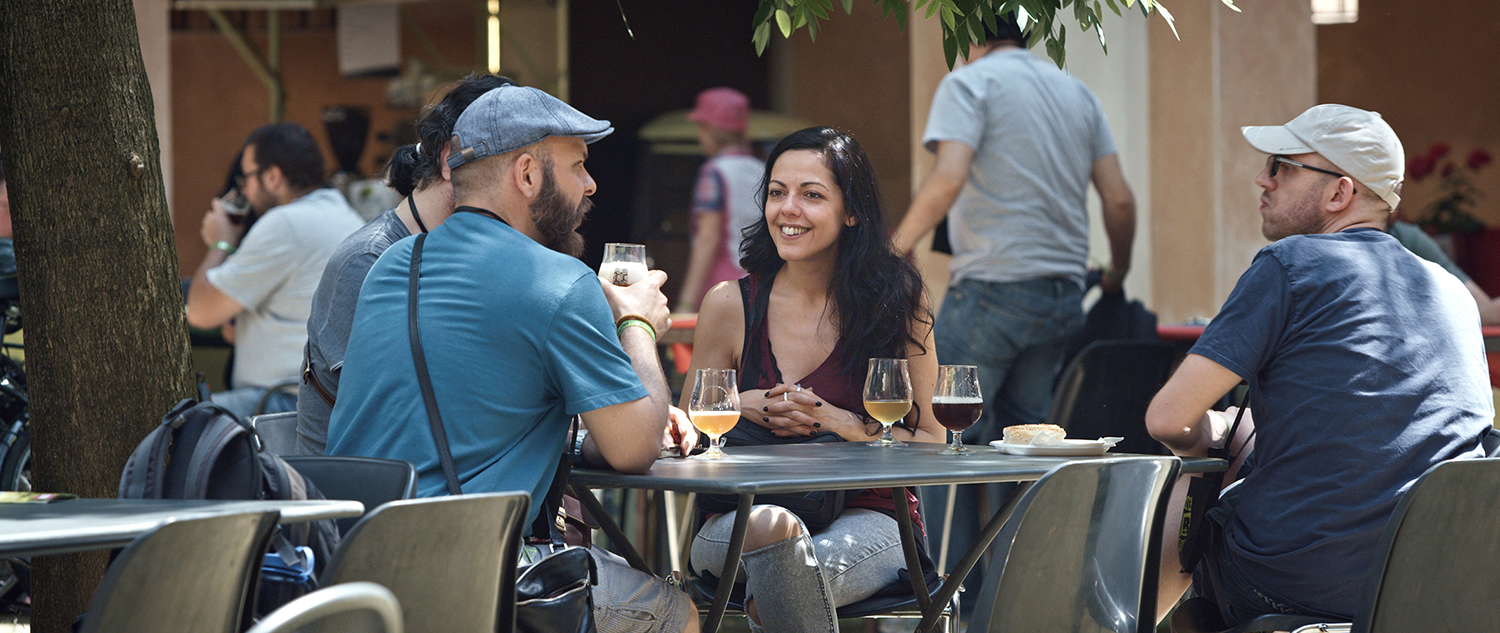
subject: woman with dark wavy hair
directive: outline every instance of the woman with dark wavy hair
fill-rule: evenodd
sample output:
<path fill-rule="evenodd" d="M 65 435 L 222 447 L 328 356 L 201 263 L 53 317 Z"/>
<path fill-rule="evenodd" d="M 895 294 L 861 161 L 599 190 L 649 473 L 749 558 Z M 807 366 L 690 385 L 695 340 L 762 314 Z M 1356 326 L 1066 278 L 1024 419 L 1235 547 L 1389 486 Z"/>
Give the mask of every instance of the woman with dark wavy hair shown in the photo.
<path fill-rule="evenodd" d="M 862 392 L 868 359 L 878 356 L 909 360 L 915 406 L 896 431 L 897 439 L 944 442 L 944 430 L 933 419 L 930 403 L 937 371 L 930 316 L 918 271 L 895 252 L 884 223 L 875 175 L 867 155 L 852 137 L 824 126 L 797 131 L 784 139 L 770 152 L 761 197 L 765 217 L 745 232 L 744 279 L 718 284 L 705 298 L 696 330 L 692 368 L 736 368 L 740 374 L 742 418 L 726 436 L 728 445 L 823 441 L 867 441 L 878 436 L 882 426 L 864 414 Z M 751 510 L 743 560 L 748 612 L 754 630 L 836 632 L 836 607 L 859 601 L 898 579 L 897 572 L 905 567 L 892 498 L 887 490 L 864 490 L 853 494 L 842 513 L 828 526 L 812 531 L 798 516 L 777 505 L 756 505 Z M 735 513 L 710 515 L 694 540 L 690 558 L 696 572 L 719 576 Z M 915 496 L 906 490 L 913 520 L 921 525 Z"/>
<path fill-rule="evenodd" d="M 324 454 L 328 424 L 338 388 L 338 382 L 359 291 L 368 272 L 383 251 L 400 239 L 438 226 L 453 213 L 453 191 L 447 163 L 448 145 L 457 119 L 476 98 L 502 85 L 515 85 L 511 79 L 495 75 L 472 74 L 453 86 L 443 98 L 424 109 L 416 124 L 421 142 L 396 149 L 386 168 L 386 183 L 404 196 L 403 200 L 345 239 L 329 259 L 312 302 L 302 380 L 298 394 L 297 454 Z"/>

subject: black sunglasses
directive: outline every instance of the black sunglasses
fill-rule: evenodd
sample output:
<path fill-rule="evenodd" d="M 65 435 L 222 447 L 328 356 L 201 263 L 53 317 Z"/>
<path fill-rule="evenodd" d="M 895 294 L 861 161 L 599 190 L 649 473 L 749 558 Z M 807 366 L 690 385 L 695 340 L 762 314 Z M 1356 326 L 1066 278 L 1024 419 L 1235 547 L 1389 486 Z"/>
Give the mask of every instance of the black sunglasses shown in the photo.
<path fill-rule="evenodd" d="M 1349 177 L 1345 174 L 1341 173 L 1308 165 L 1277 155 L 1269 155 L 1267 162 L 1267 168 L 1269 172 L 1269 176 L 1273 178 L 1277 175 L 1281 164 L 1284 164 L 1305 169 L 1338 177 Z"/>

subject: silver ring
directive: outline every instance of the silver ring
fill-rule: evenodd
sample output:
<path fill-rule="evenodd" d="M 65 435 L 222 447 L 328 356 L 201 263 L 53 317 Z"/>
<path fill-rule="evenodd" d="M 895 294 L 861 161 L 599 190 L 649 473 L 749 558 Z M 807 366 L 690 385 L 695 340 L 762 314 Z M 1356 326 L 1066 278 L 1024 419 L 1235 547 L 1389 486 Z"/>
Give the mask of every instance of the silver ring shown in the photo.
<path fill-rule="evenodd" d="M 783 402 L 788 401 L 789 397 L 788 399 L 789 394 L 788 393 L 784 393 L 783 396 Z"/>

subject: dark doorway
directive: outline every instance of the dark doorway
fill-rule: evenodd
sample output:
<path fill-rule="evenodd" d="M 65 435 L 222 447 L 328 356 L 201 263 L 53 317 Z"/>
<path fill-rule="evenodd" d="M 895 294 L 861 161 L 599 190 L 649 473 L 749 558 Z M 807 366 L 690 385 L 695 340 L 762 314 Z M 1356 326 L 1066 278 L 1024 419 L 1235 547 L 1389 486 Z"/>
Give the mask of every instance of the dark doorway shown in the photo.
<path fill-rule="evenodd" d="M 628 241 L 652 243 L 651 227 L 633 220 L 639 181 L 663 182 L 660 191 L 681 186 L 682 200 L 676 202 L 685 212 L 697 162 L 674 161 L 669 173 L 659 168 L 648 174 L 641 173 L 642 144 L 637 137 L 638 130 L 651 119 L 670 110 L 691 108 L 698 91 L 725 84 L 746 93 L 754 109 L 769 108 L 769 64 L 766 58 L 756 56 L 751 39 L 751 21 L 759 4 L 754 0 L 720 0 L 692 3 L 667 3 L 650 0 L 595 1 L 570 3 L 570 103 L 590 116 L 611 120 L 616 133 L 590 147 L 589 169 L 598 184 L 595 210 L 581 229 L 587 241 L 586 263 L 597 267 L 605 242 Z M 686 257 L 686 241 L 681 241 L 681 252 L 651 252 L 658 266 L 677 276 Z M 668 297 L 675 296 L 675 278 L 668 285 Z"/>

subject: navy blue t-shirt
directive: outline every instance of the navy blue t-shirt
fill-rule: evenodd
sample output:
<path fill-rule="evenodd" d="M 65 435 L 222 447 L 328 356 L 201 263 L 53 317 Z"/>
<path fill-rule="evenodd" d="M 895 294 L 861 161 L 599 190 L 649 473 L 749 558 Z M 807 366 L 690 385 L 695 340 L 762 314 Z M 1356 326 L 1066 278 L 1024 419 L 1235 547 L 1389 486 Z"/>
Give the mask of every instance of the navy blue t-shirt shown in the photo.
<path fill-rule="evenodd" d="M 1243 479 L 1237 505 L 1225 529 L 1228 549 L 1245 572 L 1264 589 L 1325 613 L 1353 615 L 1382 530 L 1400 495 L 1423 471 L 1445 459 L 1480 456 L 1480 441 L 1494 414 L 1477 308 L 1464 286 L 1448 272 L 1409 253 L 1395 238 L 1372 228 L 1335 233 L 1286 237 L 1262 249 L 1192 351 L 1218 363 L 1253 384 L 1252 411 L 1257 430 L 1253 470 Z"/>

